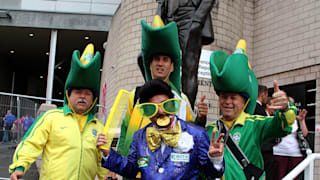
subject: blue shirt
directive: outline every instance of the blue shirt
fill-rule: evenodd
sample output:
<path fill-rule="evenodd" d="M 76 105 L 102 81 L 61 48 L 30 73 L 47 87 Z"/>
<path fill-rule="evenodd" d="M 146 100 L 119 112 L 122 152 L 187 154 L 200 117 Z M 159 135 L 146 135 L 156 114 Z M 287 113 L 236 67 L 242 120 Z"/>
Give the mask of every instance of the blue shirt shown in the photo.
<path fill-rule="evenodd" d="M 12 114 L 8 114 L 3 118 L 5 119 L 5 123 L 8 124 L 13 124 L 16 119 L 16 117 Z"/>
<path fill-rule="evenodd" d="M 30 128 L 34 121 L 34 119 L 30 117 L 26 117 L 23 121 L 23 130 L 26 131 Z"/>

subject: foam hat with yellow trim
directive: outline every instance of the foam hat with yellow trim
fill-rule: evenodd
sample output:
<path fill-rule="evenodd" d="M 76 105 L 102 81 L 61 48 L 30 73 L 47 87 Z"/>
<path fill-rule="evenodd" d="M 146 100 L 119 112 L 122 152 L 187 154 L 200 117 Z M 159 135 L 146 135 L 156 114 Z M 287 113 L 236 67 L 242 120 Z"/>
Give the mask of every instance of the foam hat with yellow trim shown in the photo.
<path fill-rule="evenodd" d="M 176 22 L 172 22 L 166 25 L 164 25 L 159 15 L 155 15 L 153 22 L 153 26 L 151 27 L 143 20 L 141 21 L 142 29 L 142 40 L 141 47 L 146 81 L 148 81 L 152 79 L 150 68 L 150 64 L 153 58 L 153 55 L 158 54 L 164 54 L 169 56 L 174 65 L 174 69 L 171 73 L 169 77 L 169 81 L 174 85 L 176 89 L 180 92 L 181 86 L 180 70 L 181 62 L 181 58 L 178 33 Z"/>
<path fill-rule="evenodd" d="M 218 95 L 220 91 L 237 92 L 246 97 L 249 101 L 244 111 L 249 114 L 253 114 L 256 105 L 256 101 L 258 94 L 258 84 L 257 79 L 250 66 L 246 52 L 246 44 L 245 40 L 240 39 L 234 53 L 229 56 L 225 52 L 221 51 L 215 51 L 211 54 L 210 61 L 210 65 L 211 77 L 213 85 L 215 90 Z"/>
<path fill-rule="evenodd" d="M 98 93 L 100 89 L 100 74 L 101 60 L 101 56 L 98 50 L 94 56 L 94 48 L 93 44 L 88 44 L 80 58 L 80 51 L 76 49 L 73 53 L 71 61 L 71 66 L 65 85 L 65 89 L 64 104 L 67 105 L 68 103 L 68 96 L 70 95 L 68 91 L 73 88 L 83 88 L 92 90 L 94 97 L 92 107 L 90 107 L 90 112 L 93 113 L 97 112 L 96 106 L 98 97 Z"/>

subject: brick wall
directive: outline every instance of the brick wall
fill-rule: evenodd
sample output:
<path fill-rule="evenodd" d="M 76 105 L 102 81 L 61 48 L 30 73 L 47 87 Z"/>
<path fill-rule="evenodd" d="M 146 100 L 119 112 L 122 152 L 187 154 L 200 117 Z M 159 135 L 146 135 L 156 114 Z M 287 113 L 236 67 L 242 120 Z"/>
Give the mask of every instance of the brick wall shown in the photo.
<path fill-rule="evenodd" d="M 255 3 L 254 28 L 254 64 L 253 69 L 261 84 L 266 85 L 270 88 L 274 79 L 277 79 L 280 85 L 285 85 L 298 83 L 312 80 L 316 80 L 317 87 L 316 96 L 316 103 L 319 104 L 320 100 L 320 84 L 320 13 L 319 9 L 320 5 L 320 1 L 314 0 L 292 1 L 267 1 L 257 0 Z M 315 152 L 320 152 L 320 139 L 319 134 L 315 134 Z M 320 179 L 320 173 L 316 169 L 320 169 L 319 160 L 315 162 L 314 179 Z M 320 124 L 320 107 L 316 106 L 316 124 Z"/>
<path fill-rule="evenodd" d="M 320 1 L 312 1 L 308 0 L 300 1 L 279 1 L 275 0 L 271 1 L 264 1 L 260 0 L 256 2 L 254 28 L 254 69 L 258 78 L 286 71 L 290 71 L 313 65 L 320 63 L 320 13 L 319 9 L 320 5 Z"/>

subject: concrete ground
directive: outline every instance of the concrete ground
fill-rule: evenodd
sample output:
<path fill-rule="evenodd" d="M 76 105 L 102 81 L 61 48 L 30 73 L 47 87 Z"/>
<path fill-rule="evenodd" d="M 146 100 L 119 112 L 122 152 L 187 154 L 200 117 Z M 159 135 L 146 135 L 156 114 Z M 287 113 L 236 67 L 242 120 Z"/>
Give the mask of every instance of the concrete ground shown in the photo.
<path fill-rule="evenodd" d="M 13 154 L 15 150 L 16 146 L 16 144 L 14 143 L 2 144 L 0 141 L 0 180 L 3 180 L 10 179 L 10 175 L 8 171 L 8 168 L 12 161 Z M 36 168 L 35 163 L 33 163 L 30 168 L 26 173 L 23 178 L 23 179 L 28 180 L 38 180 L 39 178 L 38 172 Z"/>

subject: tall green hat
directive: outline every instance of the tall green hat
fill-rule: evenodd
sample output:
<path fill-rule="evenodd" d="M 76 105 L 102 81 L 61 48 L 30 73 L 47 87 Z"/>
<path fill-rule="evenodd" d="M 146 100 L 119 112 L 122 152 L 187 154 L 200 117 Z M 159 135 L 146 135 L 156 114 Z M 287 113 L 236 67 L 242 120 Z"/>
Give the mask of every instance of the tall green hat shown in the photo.
<path fill-rule="evenodd" d="M 248 96 L 249 100 L 248 104 L 244 110 L 246 113 L 253 114 L 256 105 L 256 101 L 258 94 L 258 84 L 257 79 L 255 75 L 251 69 L 246 52 L 246 45 L 244 40 L 240 40 L 235 51 L 232 55 L 228 56 L 225 52 L 221 51 L 214 51 L 210 58 L 210 66 L 212 82 L 215 90 L 218 95 L 220 91 L 224 91 L 237 92 L 243 95 Z"/>
<path fill-rule="evenodd" d="M 180 68 L 181 64 L 181 58 L 178 33 L 177 27 L 175 22 L 172 22 L 164 26 L 160 17 L 159 16 L 155 16 L 153 27 L 151 27 L 143 20 L 141 21 L 142 29 L 142 44 L 141 46 L 143 61 L 145 72 L 146 82 L 152 79 L 150 68 L 150 64 L 154 54 L 165 54 L 169 56 L 174 64 L 174 68 L 173 72 L 169 75 L 169 80 L 175 87 L 179 92 L 181 88 Z"/>
<path fill-rule="evenodd" d="M 94 52 L 94 48 L 92 44 L 88 44 L 83 53 L 81 57 L 80 56 L 80 52 L 77 50 L 74 51 L 72 57 L 71 62 L 71 66 L 65 85 L 65 89 L 64 104 L 67 105 L 68 103 L 67 96 L 69 96 L 68 91 L 71 88 L 84 88 L 92 90 L 94 95 L 93 107 L 91 108 L 90 112 L 95 113 L 97 109 L 96 108 L 97 101 L 98 95 L 100 88 L 100 74 L 101 60 L 101 56 L 98 50 L 93 58 Z"/>

